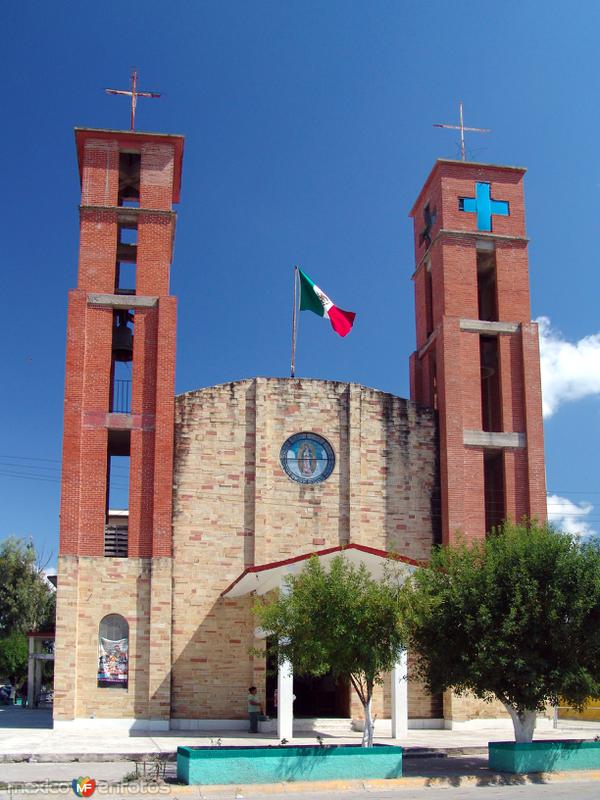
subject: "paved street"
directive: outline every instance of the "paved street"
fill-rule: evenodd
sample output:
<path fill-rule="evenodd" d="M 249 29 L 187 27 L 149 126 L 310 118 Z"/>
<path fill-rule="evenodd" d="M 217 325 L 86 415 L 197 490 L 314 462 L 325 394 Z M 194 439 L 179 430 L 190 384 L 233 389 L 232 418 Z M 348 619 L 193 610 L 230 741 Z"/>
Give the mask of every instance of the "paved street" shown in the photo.
<path fill-rule="evenodd" d="M 269 788 L 248 786 L 240 787 L 179 787 L 172 784 L 176 774 L 175 763 L 167 764 L 167 786 L 150 788 L 149 793 L 177 798 L 221 798 L 225 800 L 237 800 L 267 797 L 273 799 L 294 797 L 298 800 L 315 800 L 326 797 L 336 800 L 349 800 L 361 798 L 397 798 L 404 800 L 415 798 L 437 798 L 441 800 L 482 797 L 491 800 L 501 796 L 506 800 L 516 800 L 541 797 L 546 798 L 598 798 L 600 794 L 600 783 L 588 780 L 581 773 L 577 775 L 564 773 L 546 778 L 510 776 L 495 774 L 488 771 L 486 757 L 406 758 L 404 765 L 404 778 L 390 782 L 390 789 L 375 781 L 356 782 L 356 788 L 336 788 L 335 783 L 318 785 L 314 790 L 305 784 L 275 785 Z M 91 776 L 99 785 L 94 797 L 110 796 L 128 798 L 141 793 L 137 783 L 124 788 L 118 785 L 134 768 L 133 762 L 114 762 L 40 763 L 0 764 L 0 780 L 7 783 L 18 782 L 37 783 L 27 795 L 21 788 L 0 790 L 0 798 L 18 798 L 38 794 L 71 795 L 70 782 L 77 776 Z M 63 787 L 46 784 L 62 782 Z"/>
<path fill-rule="evenodd" d="M 487 787 L 412 789 L 400 789 L 387 792 L 377 791 L 338 792 L 326 795 L 333 800 L 394 800 L 464 800 L 596 800 L 600 797 L 599 784 L 594 782 L 586 783 L 576 783 L 517 786 Z M 325 796 L 321 793 L 301 793 L 292 795 L 288 794 L 269 795 L 270 800 L 290 800 L 290 796 L 297 800 L 319 800 Z M 229 798 L 236 798 L 233 793 Z M 230 800 L 224 796 L 224 800 Z"/>

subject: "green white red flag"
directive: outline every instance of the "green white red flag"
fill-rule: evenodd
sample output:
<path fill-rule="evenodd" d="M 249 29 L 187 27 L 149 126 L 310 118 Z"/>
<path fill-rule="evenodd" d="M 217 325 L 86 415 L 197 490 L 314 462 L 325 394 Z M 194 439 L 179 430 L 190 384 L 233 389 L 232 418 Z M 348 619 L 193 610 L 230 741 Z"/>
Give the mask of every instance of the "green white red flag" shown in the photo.
<path fill-rule="evenodd" d="M 320 316 L 329 320 L 334 331 L 344 338 L 351 330 L 356 316 L 354 312 L 346 311 L 335 305 L 331 300 L 302 270 L 298 269 L 301 290 L 300 299 L 300 310 L 309 310 Z"/>

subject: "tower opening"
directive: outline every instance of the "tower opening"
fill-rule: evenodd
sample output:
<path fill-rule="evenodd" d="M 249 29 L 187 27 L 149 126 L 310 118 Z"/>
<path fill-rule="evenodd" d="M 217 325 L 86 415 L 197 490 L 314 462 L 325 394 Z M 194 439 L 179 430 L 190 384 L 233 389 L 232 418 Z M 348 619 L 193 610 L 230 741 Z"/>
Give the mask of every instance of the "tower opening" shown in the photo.
<path fill-rule="evenodd" d="M 133 359 L 133 348 L 134 336 L 133 331 L 134 315 L 132 310 L 120 309 L 114 311 L 112 338 L 112 358 L 109 397 L 109 412 L 114 413 L 131 413 L 131 363 Z"/>
<path fill-rule="evenodd" d="M 139 207 L 140 199 L 141 153 L 129 152 L 121 152 L 119 155 L 119 178 L 118 201 L 119 206 Z"/>
<path fill-rule="evenodd" d="M 499 367 L 498 338 L 494 336 L 480 336 L 481 405 L 482 411 L 482 431 L 498 432 L 502 430 L 502 412 Z"/>
<path fill-rule="evenodd" d="M 434 410 L 438 411 L 438 396 L 437 373 L 437 361 L 435 348 L 432 347 L 427 355 L 428 370 L 429 378 L 429 404 Z"/>
<path fill-rule="evenodd" d="M 425 264 L 424 277 L 425 303 L 426 325 L 426 335 L 429 336 L 433 331 L 433 297 L 432 280 L 431 265 L 429 262 Z"/>
<path fill-rule="evenodd" d="M 104 557 L 128 557 L 128 527 L 131 435 L 130 430 L 118 430 L 109 430 L 107 450 L 107 481 L 106 512 L 104 538 Z"/>
<path fill-rule="evenodd" d="M 115 293 L 122 295 L 136 295 L 136 262 L 117 261 L 115 275 Z"/>
<path fill-rule="evenodd" d="M 119 222 L 118 227 L 117 254 L 117 263 L 125 262 L 135 264 L 137 260 L 138 227 L 137 222 L 127 220 Z"/>
<path fill-rule="evenodd" d="M 505 519 L 505 488 L 503 454 L 502 450 L 484 450 L 484 487 L 485 521 L 486 533 L 489 534 L 493 528 L 500 526 Z"/>
<path fill-rule="evenodd" d="M 496 271 L 496 264 L 495 251 L 492 244 L 492 249 L 481 249 L 478 245 L 477 254 L 477 281 L 478 303 L 478 319 L 488 321 L 498 321 L 498 315 Z"/>

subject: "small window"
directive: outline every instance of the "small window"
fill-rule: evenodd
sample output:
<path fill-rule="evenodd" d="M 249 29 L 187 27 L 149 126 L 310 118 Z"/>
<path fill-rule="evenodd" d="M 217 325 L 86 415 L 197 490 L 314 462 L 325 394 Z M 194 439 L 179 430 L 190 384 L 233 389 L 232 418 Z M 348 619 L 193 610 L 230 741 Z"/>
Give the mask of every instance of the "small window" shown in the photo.
<path fill-rule="evenodd" d="M 129 627 L 127 621 L 120 614 L 111 614 L 104 617 L 101 621 L 99 627 L 98 678 L 98 688 L 128 688 L 128 655 Z"/>

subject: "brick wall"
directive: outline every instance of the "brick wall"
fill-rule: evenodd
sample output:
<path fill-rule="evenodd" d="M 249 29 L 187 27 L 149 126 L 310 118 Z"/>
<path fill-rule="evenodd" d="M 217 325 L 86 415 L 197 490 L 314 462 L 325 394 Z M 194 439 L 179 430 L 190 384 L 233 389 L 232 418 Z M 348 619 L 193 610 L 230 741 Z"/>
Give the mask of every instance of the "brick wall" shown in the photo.
<path fill-rule="evenodd" d="M 543 434 L 537 325 L 530 323 L 529 283 L 523 189 L 524 169 L 442 160 L 436 162 L 411 212 L 414 219 L 416 330 L 417 352 L 411 356 L 411 398 L 422 405 L 432 405 L 429 374 L 434 353 L 438 386 L 441 499 L 444 543 L 453 543 L 459 533 L 469 540 L 486 536 L 484 448 L 465 441 L 465 436 L 483 429 L 480 351 L 480 336 L 490 330 L 465 330 L 460 320 L 479 322 L 477 254 L 494 252 L 496 280 L 497 322 L 513 324 L 502 331 L 495 330 L 498 341 L 499 411 L 493 416 L 499 428 L 491 433 L 523 433 L 525 446 L 513 447 L 501 446 L 504 481 L 504 518 L 518 520 L 526 517 L 546 519 Z M 491 232 L 478 230 L 477 214 L 460 211 L 460 198 L 475 198 L 477 182 L 489 183 L 492 199 L 509 202 L 508 216 L 493 215 Z M 444 699 L 444 717 L 458 720 L 503 715 L 502 706 L 484 704 L 470 697 L 459 698 L 448 694 Z M 425 287 L 425 268 L 431 264 L 432 286 L 433 333 L 427 347 Z M 427 204 L 438 212 L 428 242 L 422 239 Z"/>
<path fill-rule="evenodd" d="M 56 692 L 55 715 L 62 719 L 83 716 L 168 718 L 170 709 L 171 611 L 171 504 L 173 448 L 176 299 L 168 294 L 175 222 L 172 203 L 179 195 L 183 138 L 133 132 L 76 130 L 81 181 L 80 238 L 78 287 L 70 293 L 67 341 L 60 554 L 57 624 L 57 666 Z M 136 298 L 154 298 L 154 303 L 135 309 L 131 414 L 109 413 L 114 305 L 118 226 L 137 224 Z M 108 446 L 112 430 L 131 431 L 128 559 L 104 558 L 104 530 L 106 518 Z M 130 622 L 132 679 L 128 691 L 96 689 L 98 621 L 106 613 L 121 613 Z M 141 153 L 140 209 L 118 208 L 119 151 Z M 110 296 L 99 301 L 90 299 L 90 292 Z"/>
<path fill-rule="evenodd" d="M 436 478 L 435 426 L 432 413 L 391 395 L 359 386 L 323 381 L 274 379 L 255 379 L 182 394 L 176 401 L 176 438 L 173 539 L 173 651 L 172 716 L 186 718 L 243 718 L 247 688 L 254 681 L 264 701 L 264 661 L 247 653 L 254 644 L 254 622 L 251 612 L 252 599 L 224 600 L 220 595 L 246 567 L 351 542 L 394 551 L 416 559 L 427 558 L 433 541 L 432 496 Z M 324 436 L 334 448 L 337 463 L 331 477 L 319 485 L 301 485 L 289 479 L 279 464 L 280 447 L 290 435 L 308 430 Z M 411 716 L 428 717 L 434 713 L 432 702 L 412 680 L 409 688 Z M 384 710 L 389 715 L 389 698 Z"/>

